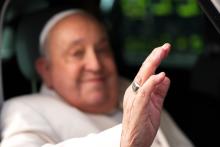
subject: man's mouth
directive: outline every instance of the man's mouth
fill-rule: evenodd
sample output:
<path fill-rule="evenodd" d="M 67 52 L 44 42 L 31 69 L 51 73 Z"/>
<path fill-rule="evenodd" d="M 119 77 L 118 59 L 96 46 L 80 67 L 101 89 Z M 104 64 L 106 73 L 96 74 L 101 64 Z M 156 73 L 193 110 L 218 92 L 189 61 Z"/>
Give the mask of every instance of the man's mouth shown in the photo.
<path fill-rule="evenodd" d="M 104 77 L 91 77 L 93 78 L 88 78 L 83 80 L 83 82 L 94 83 L 102 83 L 106 80 L 105 79 Z"/>

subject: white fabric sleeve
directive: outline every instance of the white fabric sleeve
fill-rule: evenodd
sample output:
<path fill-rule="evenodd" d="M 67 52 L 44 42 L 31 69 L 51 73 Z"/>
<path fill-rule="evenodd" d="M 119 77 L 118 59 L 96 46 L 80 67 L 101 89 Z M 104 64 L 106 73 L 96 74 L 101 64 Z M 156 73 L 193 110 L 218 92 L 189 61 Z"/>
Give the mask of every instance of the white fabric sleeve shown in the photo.
<path fill-rule="evenodd" d="M 56 142 L 59 138 L 56 134 L 52 128 L 50 128 L 48 122 L 44 119 L 43 119 L 41 115 L 31 109 L 26 105 L 20 102 L 15 101 L 9 103 L 5 103 L 1 114 L 1 126 L 2 130 L 1 135 L 2 138 L 1 147 L 27 147 L 25 146 L 32 147 L 39 147 L 48 142 Z"/>
<path fill-rule="evenodd" d="M 79 138 L 74 138 L 62 141 L 62 139 L 56 133 L 60 133 L 53 130 L 48 123 L 45 118 L 32 109 L 26 105 L 20 102 L 14 102 L 6 103 L 4 106 L 1 117 L 2 137 L 1 147 L 71 147 L 82 147 L 86 146 L 93 147 L 115 147 L 120 146 L 120 139 L 122 127 L 119 125 L 96 134 L 91 134 L 87 136 Z"/>
<path fill-rule="evenodd" d="M 166 138 L 168 141 L 170 145 L 170 146 L 187 147 L 194 147 L 194 146 L 190 139 L 188 138 L 187 137 L 178 126 L 168 113 L 164 110 L 162 112 L 161 123 L 160 125 L 164 134 L 165 134 Z"/>
<path fill-rule="evenodd" d="M 67 140 L 57 144 L 47 144 L 42 147 L 120 147 L 120 142 L 122 127 L 122 125 L 121 124 L 106 130 L 100 133 L 96 134 L 91 134 L 85 137 L 79 138 L 75 138 Z"/>

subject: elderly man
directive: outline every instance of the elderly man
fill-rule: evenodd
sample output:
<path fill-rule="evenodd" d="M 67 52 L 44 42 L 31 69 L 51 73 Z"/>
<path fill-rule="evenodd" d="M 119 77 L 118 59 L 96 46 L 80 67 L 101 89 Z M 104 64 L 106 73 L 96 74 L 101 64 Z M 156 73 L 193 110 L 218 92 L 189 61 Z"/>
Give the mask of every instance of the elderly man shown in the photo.
<path fill-rule="evenodd" d="M 168 55 L 170 48 L 168 43 L 155 49 L 151 54 L 144 62 L 133 82 L 127 89 L 123 98 L 123 87 L 125 83 L 122 79 L 118 77 L 107 35 L 103 26 L 95 18 L 83 11 L 79 10 L 67 10 L 57 14 L 49 20 L 43 29 L 40 36 L 40 42 L 41 56 L 36 62 L 36 68 L 44 83 L 40 93 L 13 98 L 4 104 L 2 115 L 2 147 L 68 147 L 72 146 L 79 147 L 85 146 L 96 147 L 145 147 L 150 146 L 157 147 L 180 146 L 192 146 L 190 142 L 180 131 L 166 113 L 162 111 L 163 102 L 169 87 L 170 82 L 163 72 L 155 75 L 154 72 L 164 58 Z M 120 111 L 119 104 L 123 100 L 123 104 L 124 114 Z M 162 115 L 161 126 L 160 123 L 161 112 Z"/>

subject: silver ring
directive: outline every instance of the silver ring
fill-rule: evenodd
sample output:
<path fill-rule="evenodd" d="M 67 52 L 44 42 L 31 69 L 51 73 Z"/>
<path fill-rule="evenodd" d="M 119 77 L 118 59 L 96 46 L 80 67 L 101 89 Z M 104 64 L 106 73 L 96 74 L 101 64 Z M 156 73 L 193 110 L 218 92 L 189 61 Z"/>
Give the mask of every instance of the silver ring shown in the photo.
<path fill-rule="evenodd" d="M 134 82 L 132 84 L 132 89 L 134 92 L 138 92 L 137 91 L 140 87 L 140 85 L 138 83 Z"/>

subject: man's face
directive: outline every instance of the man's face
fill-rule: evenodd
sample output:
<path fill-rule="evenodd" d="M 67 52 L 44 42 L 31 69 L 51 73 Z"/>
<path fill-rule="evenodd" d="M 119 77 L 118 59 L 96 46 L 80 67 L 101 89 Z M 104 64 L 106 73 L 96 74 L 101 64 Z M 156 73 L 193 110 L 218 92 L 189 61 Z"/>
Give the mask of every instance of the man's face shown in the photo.
<path fill-rule="evenodd" d="M 77 107 L 83 111 L 99 113 L 103 112 L 107 112 L 113 109 L 117 102 L 118 91 L 117 84 L 117 74 L 115 65 L 106 33 L 99 23 L 87 16 L 76 14 L 67 17 L 62 20 L 54 26 L 49 34 L 49 38 L 47 42 L 48 51 L 49 55 L 48 70 L 49 78 L 49 86 L 53 89 L 70 104 Z"/>

